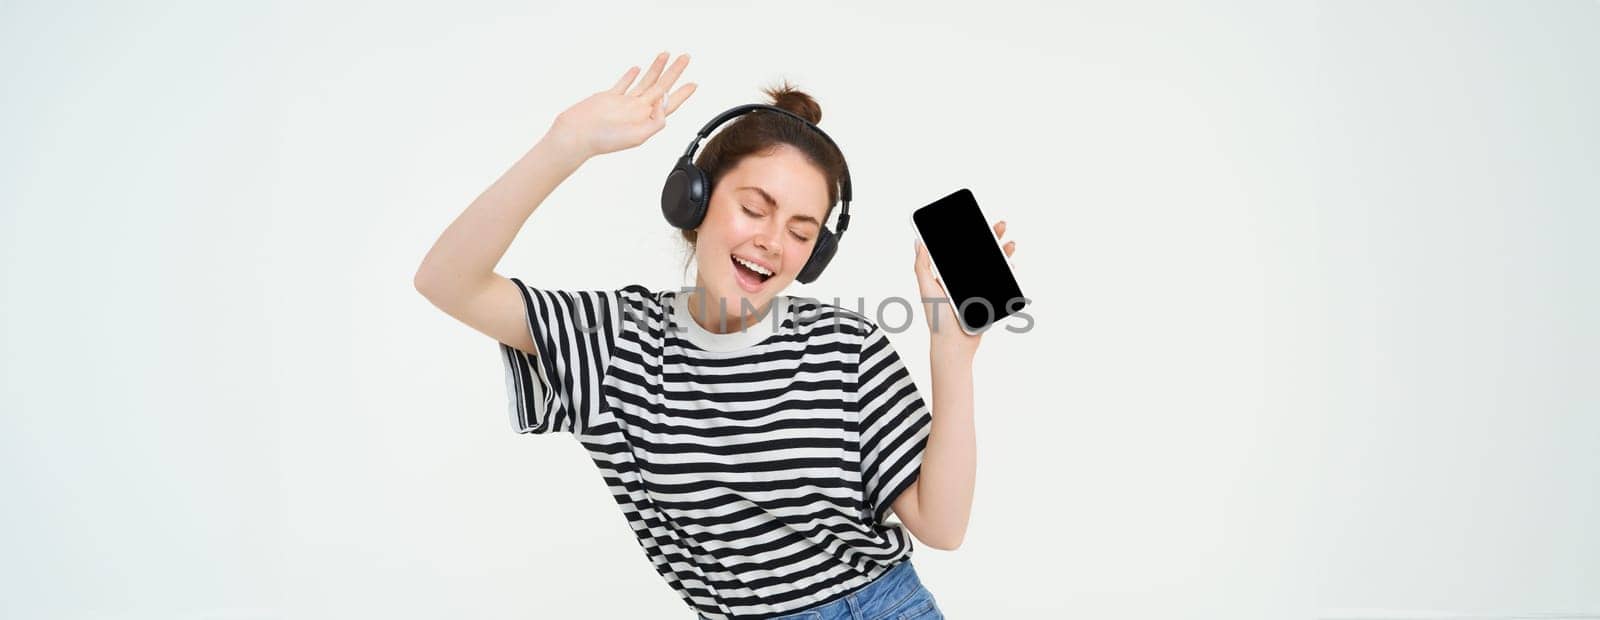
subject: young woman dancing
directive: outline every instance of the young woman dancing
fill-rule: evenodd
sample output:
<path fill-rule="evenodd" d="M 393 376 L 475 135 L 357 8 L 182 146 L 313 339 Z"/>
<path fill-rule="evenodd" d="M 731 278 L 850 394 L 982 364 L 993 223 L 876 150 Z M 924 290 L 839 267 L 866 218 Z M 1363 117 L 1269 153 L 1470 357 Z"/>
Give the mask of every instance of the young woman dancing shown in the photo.
<path fill-rule="evenodd" d="M 639 68 L 559 114 L 541 139 L 447 228 L 428 253 L 415 278 L 416 288 L 441 310 L 499 342 L 514 429 L 521 433 L 569 432 L 585 446 L 655 569 L 700 618 L 890 619 L 944 617 L 911 565 L 912 537 L 935 549 L 956 550 L 968 526 L 975 476 L 972 364 L 979 338 L 959 330 L 950 304 L 924 303 L 930 329 L 933 394 L 931 410 L 883 330 L 860 312 L 782 293 L 794 280 L 814 280 L 841 246 L 849 215 L 849 173 L 841 151 L 819 127 L 820 109 L 814 99 L 788 85 L 766 91 L 773 102 L 734 108 L 709 122 L 663 185 L 662 208 L 670 224 L 679 228 L 698 269 L 692 290 L 657 290 L 638 284 L 590 290 L 552 290 L 502 276 L 493 270 L 525 221 L 555 187 L 591 157 L 637 146 L 656 133 L 695 90 L 693 82 L 667 94 L 689 63 L 661 53 L 636 84 Z M 924 248 L 916 245 L 914 268 L 923 300 L 943 299 Z M 836 232 L 825 225 L 837 202 L 843 206 Z M 720 127 L 690 166 L 690 156 L 714 126 Z"/>

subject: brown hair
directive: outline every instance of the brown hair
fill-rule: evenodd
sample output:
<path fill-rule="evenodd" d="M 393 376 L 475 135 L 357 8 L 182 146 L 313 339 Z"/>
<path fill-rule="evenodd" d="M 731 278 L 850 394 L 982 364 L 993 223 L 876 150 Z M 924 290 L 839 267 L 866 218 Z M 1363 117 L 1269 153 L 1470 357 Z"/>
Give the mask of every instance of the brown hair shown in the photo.
<path fill-rule="evenodd" d="M 825 224 L 838 200 L 839 186 L 845 165 L 835 147 L 819 133 L 790 117 L 768 111 L 757 110 L 743 115 L 727 123 L 701 147 L 694 164 L 705 173 L 713 189 L 723 176 L 745 158 L 755 154 L 766 154 L 785 144 L 796 148 L 815 166 L 823 172 L 828 184 L 828 209 L 823 218 Z M 764 88 L 763 92 L 770 97 L 772 105 L 793 113 L 815 125 L 821 121 L 821 108 L 814 98 L 785 81 L 781 86 Z M 697 241 L 697 230 L 683 230 L 680 235 L 689 245 L 690 251 L 684 265 L 685 275 L 694 255 L 693 249 Z"/>

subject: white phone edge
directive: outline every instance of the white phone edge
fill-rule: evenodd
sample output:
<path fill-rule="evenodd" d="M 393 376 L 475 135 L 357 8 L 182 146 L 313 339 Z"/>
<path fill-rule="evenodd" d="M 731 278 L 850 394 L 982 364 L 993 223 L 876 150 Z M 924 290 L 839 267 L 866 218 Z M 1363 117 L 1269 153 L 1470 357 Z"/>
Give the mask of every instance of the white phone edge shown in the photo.
<path fill-rule="evenodd" d="M 953 296 L 948 290 L 939 274 L 936 261 L 932 260 L 932 252 L 921 235 L 920 230 L 915 221 L 915 213 L 934 204 L 930 203 L 912 210 L 908 216 L 908 221 L 918 241 L 928 253 L 930 265 L 939 285 L 944 292 L 946 300 L 950 302 L 952 309 L 952 313 L 956 318 L 956 323 L 964 333 L 976 336 L 986 331 L 999 323 L 999 320 L 992 321 L 989 325 L 976 332 L 969 330 L 960 317 L 954 305 Z M 1013 279 L 1017 279 L 1014 265 L 1001 247 L 998 235 L 994 232 L 992 224 L 986 222 L 985 227 L 996 245 L 1001 251 L 1002 256 Z"/>

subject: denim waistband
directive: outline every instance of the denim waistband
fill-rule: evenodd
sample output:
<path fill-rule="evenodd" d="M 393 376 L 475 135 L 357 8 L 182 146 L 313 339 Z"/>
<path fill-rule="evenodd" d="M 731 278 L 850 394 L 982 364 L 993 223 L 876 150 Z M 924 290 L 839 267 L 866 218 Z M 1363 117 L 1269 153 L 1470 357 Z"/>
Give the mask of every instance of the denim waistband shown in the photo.
<path fill-rule="evenodd" d="M 925 590 L 908 556 L 867 585 L 838 599 L 818 606 L 776 617 L 771 620 L 814 620 L 820 618 L 848 618 L 863 620 L 881 617 L 883 613 L 892 610 L 911 597 Z"/>

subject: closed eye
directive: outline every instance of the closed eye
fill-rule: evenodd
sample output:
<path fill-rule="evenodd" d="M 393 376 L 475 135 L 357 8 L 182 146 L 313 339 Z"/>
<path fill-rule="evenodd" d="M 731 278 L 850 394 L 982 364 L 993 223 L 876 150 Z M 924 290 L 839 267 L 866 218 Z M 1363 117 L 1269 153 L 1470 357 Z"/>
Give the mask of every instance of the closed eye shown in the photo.
<path fill-rule="evenodd" d="M 741 204 L 741 209 L 747 214 L 752 217 L 758 218 L 763 217 L 763 213 L 756 212 Z M 791 234 L 794 238 L 803 243 L 810 241 L 809 237 L 791 231 Z"/>

